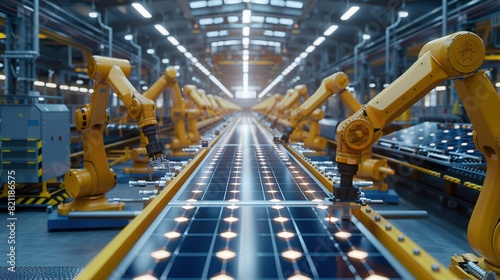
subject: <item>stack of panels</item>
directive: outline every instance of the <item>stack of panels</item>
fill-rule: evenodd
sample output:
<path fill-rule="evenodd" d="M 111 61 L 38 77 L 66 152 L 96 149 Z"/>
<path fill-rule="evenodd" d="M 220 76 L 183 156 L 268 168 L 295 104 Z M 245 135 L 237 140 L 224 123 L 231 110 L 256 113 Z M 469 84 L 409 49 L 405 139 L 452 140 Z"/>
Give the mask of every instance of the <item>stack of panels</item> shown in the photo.
<path fill-rule="evenodd" d="M 329 217 L 327 207 L 322 203 L 326 192 L 295 160 L 291 159 L 281 147 L 273 144 L 269 135 L 249 117 L 243 117 L 213 149 L 171 203 L 158 217 L 155 222 L 130 252 L 115 272 L 115 277 L 137 279 L 202 279 L 206 278 L 223 279 L 274 279 L 278 278 L 309 279 L 364 278 L 382 276 L 388 278 L 401 278 L 400 272 L 393 268 L 387 259 L 355 225 L 348 221 L 340 221 L 334 217 Z"/>

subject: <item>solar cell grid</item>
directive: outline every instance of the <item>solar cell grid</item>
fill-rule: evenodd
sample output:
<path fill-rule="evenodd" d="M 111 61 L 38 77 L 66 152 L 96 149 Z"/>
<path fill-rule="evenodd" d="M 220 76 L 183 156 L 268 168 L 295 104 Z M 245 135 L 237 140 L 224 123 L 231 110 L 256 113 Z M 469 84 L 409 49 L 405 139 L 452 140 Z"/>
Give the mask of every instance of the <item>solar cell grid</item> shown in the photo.
<path fill-rule="evenodd" d="M 143 236 L 121 265 L 122 277 L 134 279 L 148 275 L 157 278 L 175 279 L 179 278 L 250 279 L 302 278 L 328 279 L 366 277 L 375 274 L 398 279 L 400 274 L 390 266 L 385 258 L 359 230 L 349 221 L 330 220 L 325 207 L 317 207 L 310 201 L 322 199 L 326 195 L 319 184 L 279 147 L 272 143 L 270 135 L 266 135 L 250 117 L 239 118 L 236 128 L 220 144 L 216 145 L 171 203 L 158 217 L 153 226 Z M 346 231 L 352 233 L 350 237 L 337 237 L 336 233 Z M 308 203 L 309 207 L 297 206 L 297 202 Z M 353 257 L 352 252 L 360 252 Z"/>

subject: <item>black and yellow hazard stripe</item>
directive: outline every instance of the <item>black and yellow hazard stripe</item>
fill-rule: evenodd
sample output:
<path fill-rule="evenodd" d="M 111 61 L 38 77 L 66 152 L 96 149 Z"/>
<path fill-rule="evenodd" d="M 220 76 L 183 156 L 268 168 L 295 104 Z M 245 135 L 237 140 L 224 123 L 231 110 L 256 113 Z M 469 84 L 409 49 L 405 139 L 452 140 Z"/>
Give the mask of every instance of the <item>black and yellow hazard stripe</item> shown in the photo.
<path fill-rule="evenodd" d="M 43 174 L 42 156 L 42 141 L 43 140 L 39 139 L 37 144 L 38 154 L 37 160 L 38 162 L 38 174 L 39 182 L 43 182 L 42 178 Z"/>
<path fill-rule="evenodd" d="M 18 197 L 15 202 L 17 206 L 37 206 L 52 205 L 56 205 L 61 203 L 65 201 L 65 199 L 69 198 L 69 195 L 65 192 L 61 192 L 56 195 L 52 195 L 54 196 L 48 198 L 44 197 Z"/>

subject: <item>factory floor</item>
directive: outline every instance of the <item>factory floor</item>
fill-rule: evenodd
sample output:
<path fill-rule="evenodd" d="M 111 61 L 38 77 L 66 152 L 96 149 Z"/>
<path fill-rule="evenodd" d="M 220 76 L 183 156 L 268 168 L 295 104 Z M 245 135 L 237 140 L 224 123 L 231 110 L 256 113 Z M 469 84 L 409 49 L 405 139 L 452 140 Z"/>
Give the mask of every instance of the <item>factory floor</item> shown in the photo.
<path fill-rule="evenodd" d="M 17 221 L 16 230 L 16 266 L 21 269 L 21 267 L 45 267 L 41 269 L 50 269 L 64 267 L 78 271 L 83 267 L 110 241 L 120 232 L 120 228 L 79 230 L 47 231 L 47 221 L 49 214 L 43 209 L 36 209 L 16 208 Z M 449 208 L 434 196 L 424 192 L 416 193 L 409 186 L 409 182 L 400 182 L 394 186 L 400 197 L 400 203 L 396 205 L 372 205 L 377 210 L 426 210 L 430 213 L 428 219 L 414 220 L 390 220 L 393 224 L 447 267 L 450 262 L 450 256 L 473 251 L 467 243 L 466 230 L 470 211 L 462 208 Z M 138 190 L 132 189 L 125 183 L 120 183 L 107 195 L 110 199 L 116 197 L 125 198 L 138 198 Z M 127 209 L 136 210 L 141 209 L 141 204 L 130 204 Z M 8 236 L 7 227 L 0 227 L 0 236 Z M 8 252 L 8 246 L 5 241 L 1 253 L 4 257 Z M 129 164 L 125 163 L 113 167 L 119 173 L 121 168 Z M 5 274 L 0 273 L 0 278 Z M 3 266 L 2 271 L 7 270 Z"/>

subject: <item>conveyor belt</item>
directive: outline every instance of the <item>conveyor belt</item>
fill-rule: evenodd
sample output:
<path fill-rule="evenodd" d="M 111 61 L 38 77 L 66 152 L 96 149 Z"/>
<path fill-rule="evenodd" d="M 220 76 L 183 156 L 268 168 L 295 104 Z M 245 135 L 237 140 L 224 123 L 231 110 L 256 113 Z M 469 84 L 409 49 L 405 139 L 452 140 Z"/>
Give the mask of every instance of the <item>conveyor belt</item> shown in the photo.
<path fill-rule="evenodd" d="M 161 213 L 114 272 L 113 278 L 140 279 L 212 278 L 219 279 L 274 279 L 278 278 L 305 279 L 365 278 L 379 276 L 390 278 L 406 278 L 406 272 L 377 244 L 366 230 L 352 223 L 328 217 L 323 201 L 325 190 L 300 164 L 290 157 L 283 148 L 272 143 L 272 136 L 248 115 L 243 114 L 216 145 L 170 203 Z M 342 235 L 351 235 L 348 239 Z"/>

